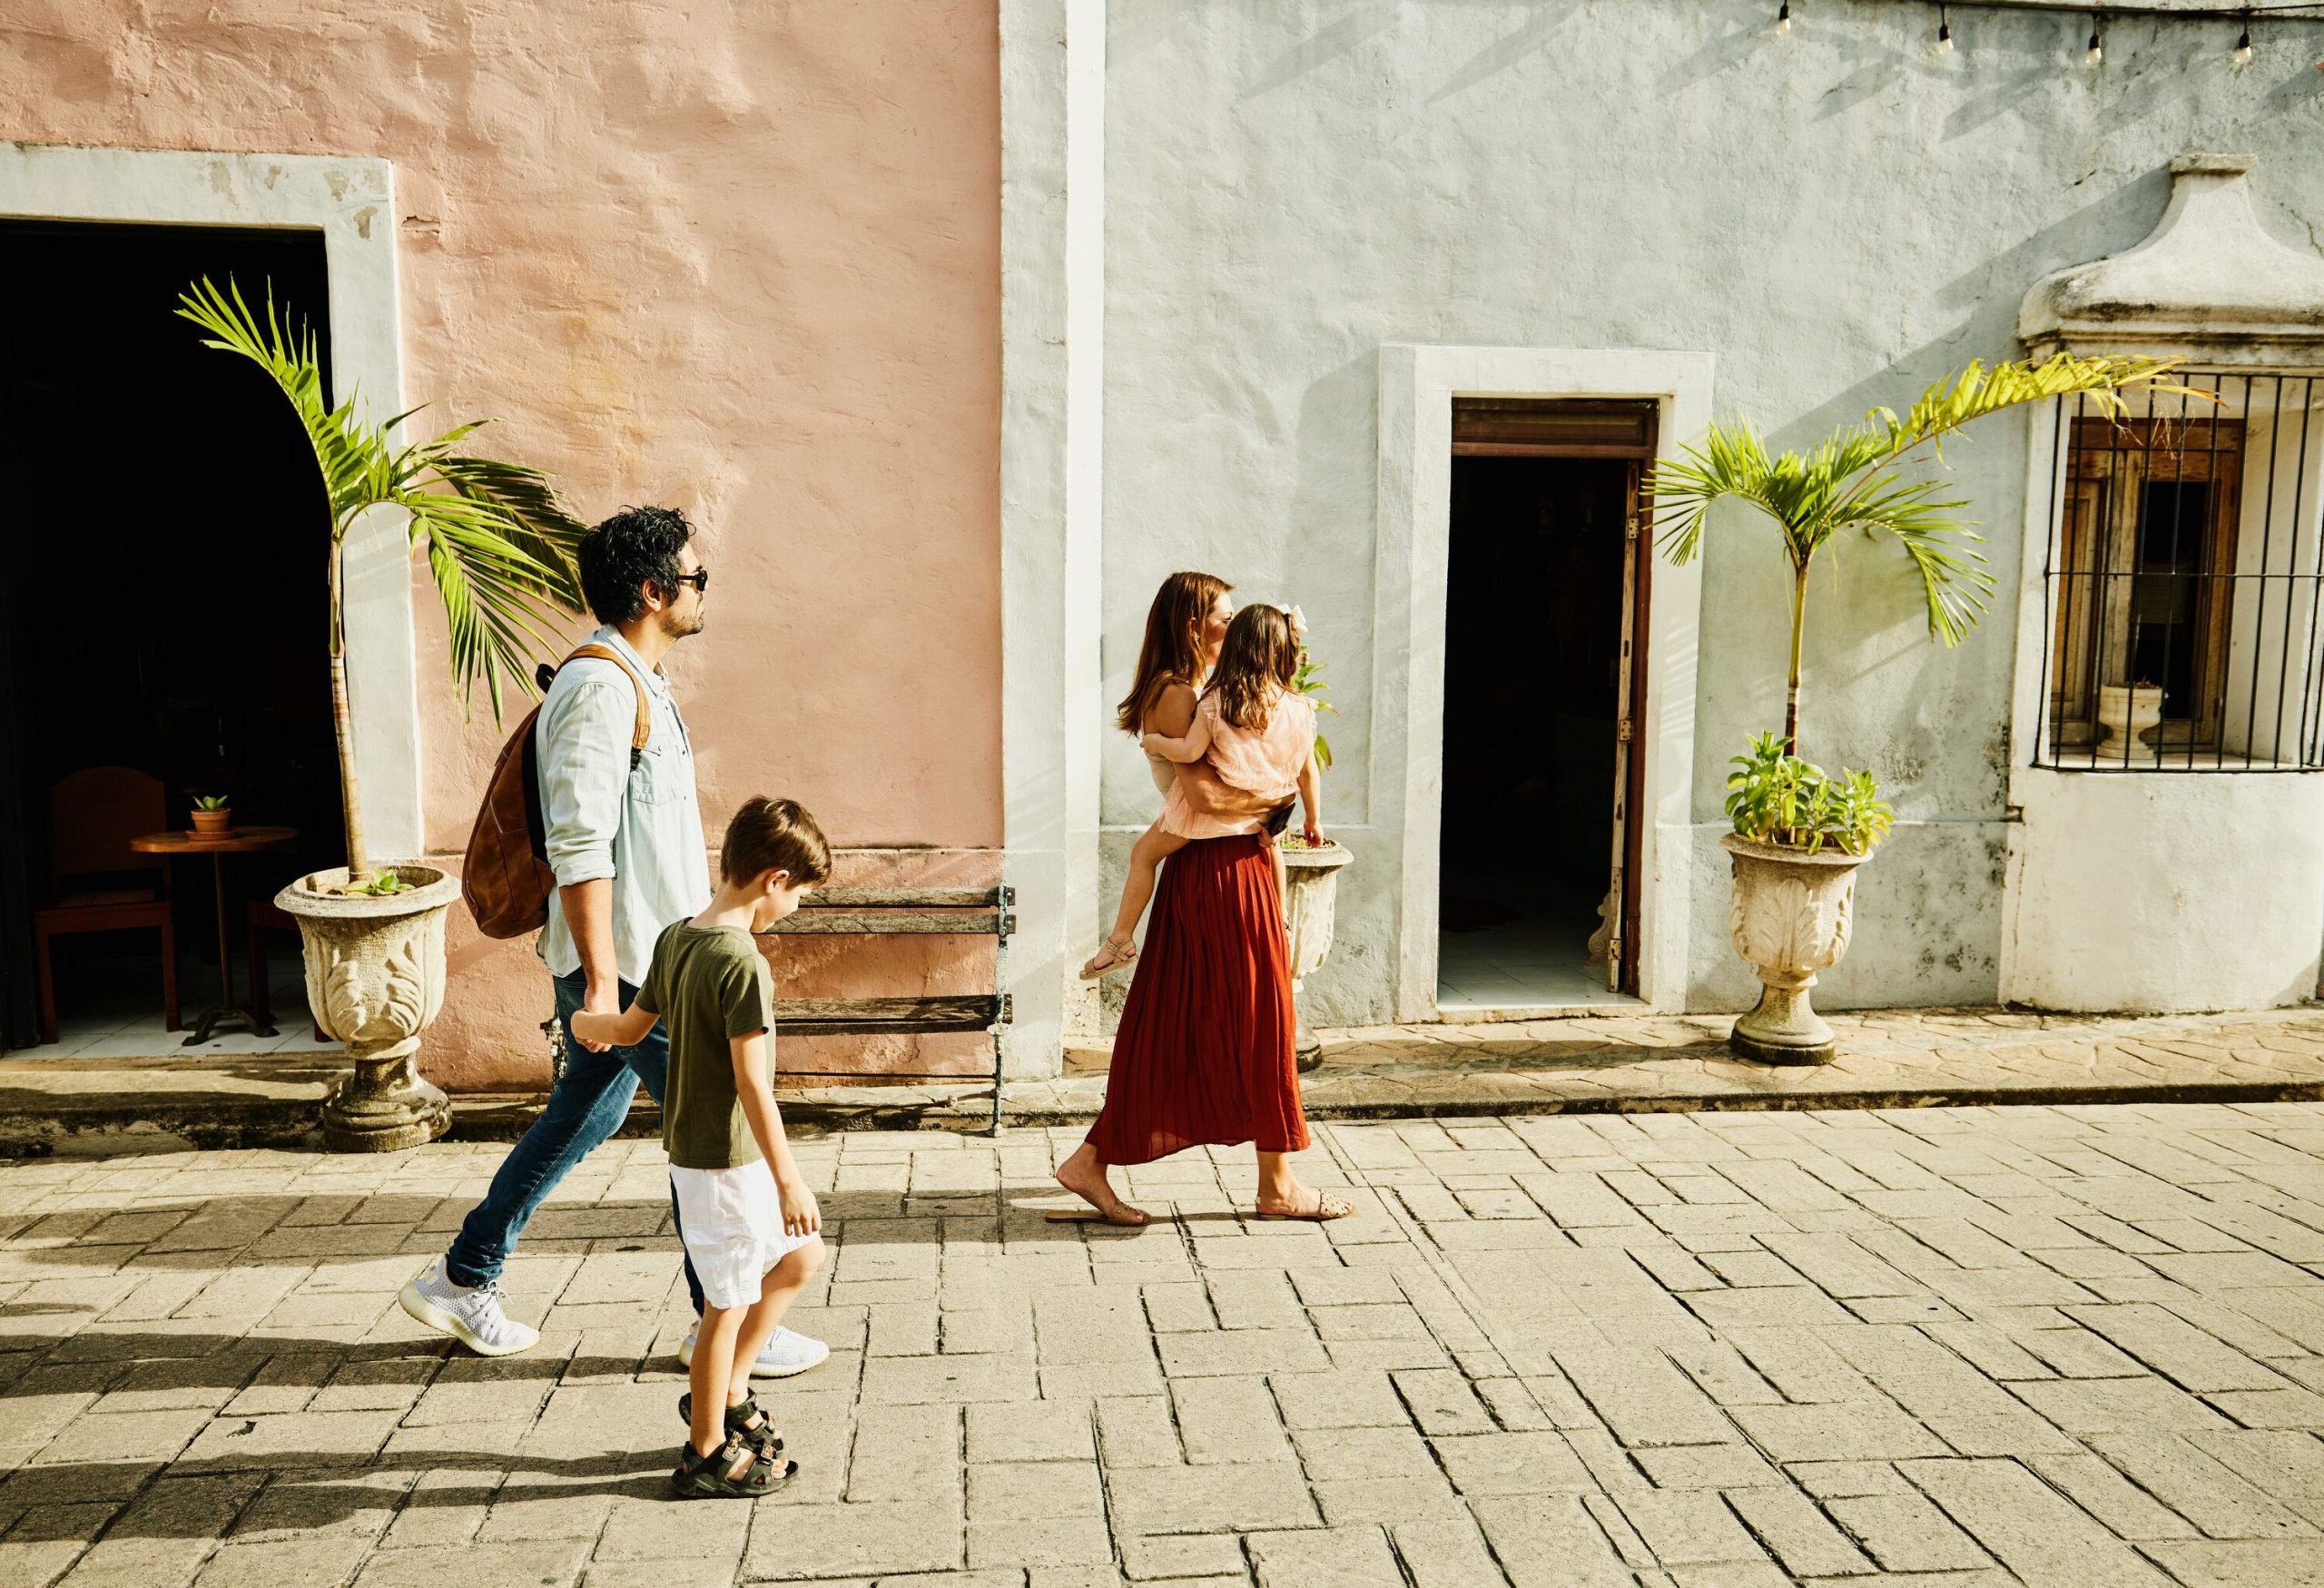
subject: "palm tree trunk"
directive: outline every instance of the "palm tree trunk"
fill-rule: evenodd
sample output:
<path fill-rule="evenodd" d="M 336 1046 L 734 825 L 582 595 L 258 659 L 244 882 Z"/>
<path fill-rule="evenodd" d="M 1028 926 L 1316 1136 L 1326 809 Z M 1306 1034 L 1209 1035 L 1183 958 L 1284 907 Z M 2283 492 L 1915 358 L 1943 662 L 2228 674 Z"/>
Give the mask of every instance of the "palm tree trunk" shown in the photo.
<path fill-rule="evenodd" d="M 334 537 L 329 561 L 330 674 L 333 720 L 341 784 L 349 883 L 352 884 L 367 879 L 370 871 L 363 836 L 346 674 L 343 615 L 343 537 Z"/>
<path fill-rule="evenodd" d="M 1787 754 L 1797 755 L 1801 683 L 1805 607 L 1807 594 L 1808 565 L 1803 560 L 1796 568 L 1791 609 L 1791 624 L 1784 738 Z"/>

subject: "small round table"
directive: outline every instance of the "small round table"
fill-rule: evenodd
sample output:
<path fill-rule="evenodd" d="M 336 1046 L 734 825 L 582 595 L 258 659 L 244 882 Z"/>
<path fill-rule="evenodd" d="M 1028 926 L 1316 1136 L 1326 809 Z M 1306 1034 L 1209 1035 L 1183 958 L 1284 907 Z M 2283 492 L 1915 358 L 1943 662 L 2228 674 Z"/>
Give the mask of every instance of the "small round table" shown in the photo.
<path fill-rule="evenodd" d="M 272 1023 L 252 1011 L 233 1004 L 228 922 L 224 889 L 224 858 L 230 854 L 253 853 L 281 847 L 298 837 L 297 829 L 281 826 L 251 826 L 235 828 L 213 836 L 185 831 L 170 831 L 146 834 L 131 840 L 132 850 L 167 856 L 205 854 L 212 856 L 220 967 L 220 996 L 218 1005 L 198 1011 L 183 1045 L 192 1046 L 208 1041 L 219 1026 L 239 1024 L 257 1036 L 269 1037 L 278 1034 Z"/>

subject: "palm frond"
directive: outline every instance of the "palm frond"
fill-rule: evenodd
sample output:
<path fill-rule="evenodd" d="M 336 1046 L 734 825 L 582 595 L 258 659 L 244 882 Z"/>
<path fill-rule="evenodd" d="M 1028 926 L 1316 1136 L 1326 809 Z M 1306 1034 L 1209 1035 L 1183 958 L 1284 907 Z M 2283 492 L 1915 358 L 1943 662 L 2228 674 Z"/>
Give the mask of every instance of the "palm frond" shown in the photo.
<path fill-rule="evenodd" d="M 390 504 L 409 512 L 410 542 L 424 550 L 448 616 L 455 682 L 466 705 L 481 681 L 498 719 L 504 675 L 534 692 L 532 656 L 563 646 L 564 616 L 582 607 L 575 550 L 584 528 L 563 508 L 545 475 L 527 467 L 470 455 L 459 447 L 482 421 L 464 424 L 427 441 L 397 447 L 388 439 L 416 409 L 373 426 L 360 421 L 354 396 L 333 408 L 323 391 L 313 330 L 276 307 L 270 291 L 263 317 L 253 311 L 231 278 L 222 291 L 205 277 L 182 294 L 177 313 L 202 329 L 206 345 L 246 358 L 265 370 L 298 413 L 330 498 L 332 538 L 338 540 L 366 508 Z"/>

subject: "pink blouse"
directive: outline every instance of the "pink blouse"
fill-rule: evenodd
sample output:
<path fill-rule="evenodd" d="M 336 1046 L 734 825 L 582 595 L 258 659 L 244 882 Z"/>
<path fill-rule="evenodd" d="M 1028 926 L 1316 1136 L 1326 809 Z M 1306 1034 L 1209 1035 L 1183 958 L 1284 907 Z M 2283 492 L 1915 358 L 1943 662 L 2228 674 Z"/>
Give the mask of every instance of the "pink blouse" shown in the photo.
<path fill-rule="evenodd" d="M 1155 746 L 1169 760 L 1182 764 L 1207 758 L 1222 781 L 1242 791 L 1268 800 L 1286 800 L 1296 794 L 1299 778 L 1312 755 L 1315 734 L 1315 711 L 1305 698 L 1286 691 L 1275 698 L 1264 728 L 1243 728 L 1225 720 L 1217 695 L 1206 693 L 1197 705 L 1194 723 L 1185 737 L 1174 740 L 1155 735 Z M 1259 831 L 1256 820 L 1230 821 L 1194 812 L 1174 783 L 1161 821 L 1164 830 L 1183 837 L 1202 838 Z"/>

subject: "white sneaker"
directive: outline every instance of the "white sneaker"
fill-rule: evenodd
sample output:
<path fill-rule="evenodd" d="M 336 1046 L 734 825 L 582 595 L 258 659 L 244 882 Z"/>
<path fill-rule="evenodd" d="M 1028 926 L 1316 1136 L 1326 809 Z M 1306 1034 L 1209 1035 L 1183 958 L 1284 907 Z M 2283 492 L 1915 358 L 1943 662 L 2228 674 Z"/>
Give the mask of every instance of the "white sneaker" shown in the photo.
<path fill-rule="evenodd" d="M 821 1365 L 831 1355 L 828 1345 L 780 1326 L 753 1364 L 753 1377 L 780 1378 L 796 1376 Z M 681 1365 L 690 1369 L 694 1359 L 697 1330 L 690 1329 L 677 1352 Z"/>
<path fill-rule="evenodd" d="M 507 1317 L 499 1287 L 466 1287 L 448 1279 L 444 1258 L 440 1256 L 400 1290 L 399 1299 L 404 1311 L 421 1324 L 451 1335 L 483 1356 L 497 1356 L 522 1352 L 538 1343 L 538 1330 Z"/>

